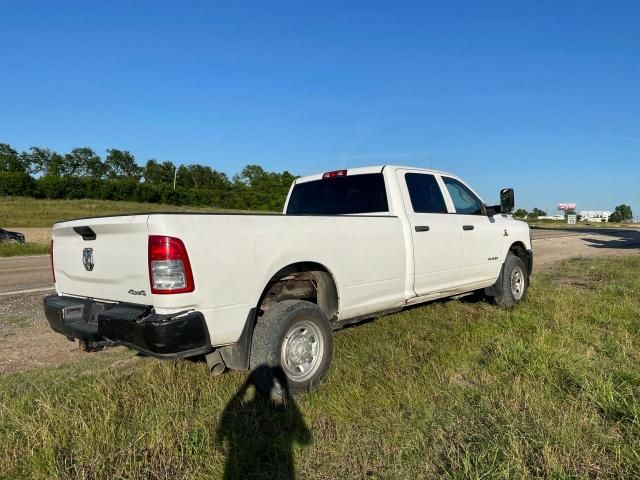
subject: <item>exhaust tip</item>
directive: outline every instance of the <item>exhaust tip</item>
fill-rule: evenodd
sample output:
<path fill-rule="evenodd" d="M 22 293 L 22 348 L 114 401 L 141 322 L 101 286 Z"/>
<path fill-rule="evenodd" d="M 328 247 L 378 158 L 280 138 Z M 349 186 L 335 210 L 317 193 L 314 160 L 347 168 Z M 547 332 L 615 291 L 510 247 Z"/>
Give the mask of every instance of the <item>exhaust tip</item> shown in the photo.
<path fill-rule="evenodd" d="M 226 370 L 226 366 L 219 351 L 216 350 L 206 355 L 205 354 L 205 358 L 210 374 L 214 376 L 218 376 L 222 374 Z"/>

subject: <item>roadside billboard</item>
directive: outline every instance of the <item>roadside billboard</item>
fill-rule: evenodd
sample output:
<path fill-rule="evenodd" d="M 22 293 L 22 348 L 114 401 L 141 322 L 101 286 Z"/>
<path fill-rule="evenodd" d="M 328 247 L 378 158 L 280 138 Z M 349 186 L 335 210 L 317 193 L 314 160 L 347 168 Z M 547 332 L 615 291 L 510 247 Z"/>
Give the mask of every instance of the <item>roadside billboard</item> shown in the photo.
<path fill-rule="evenodd" d="M 559 210 L 564 211 L 576 210 L 576 203 L 559 203 L 557 206 L 558 211 Z"/>

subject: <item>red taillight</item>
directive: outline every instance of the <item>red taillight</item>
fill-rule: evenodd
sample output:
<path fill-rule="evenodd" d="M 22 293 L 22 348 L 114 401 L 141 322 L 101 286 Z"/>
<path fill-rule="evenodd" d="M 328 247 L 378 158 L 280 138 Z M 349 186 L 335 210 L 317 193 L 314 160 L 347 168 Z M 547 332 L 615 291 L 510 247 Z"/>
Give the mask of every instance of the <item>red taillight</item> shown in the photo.
<path fill-rule="evenodd" d="M 186 249 L 182 241 L 177 238 L 165 236 L 153 236 L 149 236 L 148 247 L 148 261 L 151 292 L 155 294 L 171 294 L 192 292 L 195 288 L 191 267 Z"/>
<path fill-rule="evenodd" d="M 54 266 L 53 254 L 54 248 L 54 241 L 55 240 L 51 239 L 50 244 L 50 262 L 52 275 L 54 285 L 56 282 Z"/>
<path fill-rule="evenodd" d="M 323 174 L 322 178 L 325 179 L 340 177 L 347 176 L 347 170 L 336 170 L 338 171 L 333 171 L 327 172 Z"/>

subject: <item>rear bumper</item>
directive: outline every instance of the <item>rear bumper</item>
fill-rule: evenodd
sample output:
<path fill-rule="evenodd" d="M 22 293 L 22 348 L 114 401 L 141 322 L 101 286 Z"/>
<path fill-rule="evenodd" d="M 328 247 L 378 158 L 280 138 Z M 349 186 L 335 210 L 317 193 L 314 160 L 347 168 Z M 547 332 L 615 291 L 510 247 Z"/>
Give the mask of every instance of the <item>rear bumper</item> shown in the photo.
<path fill-rule="evenodd" d="M 208 353 L 212 350 L 204 316 L 199 312 L 184 312 L 168 315 L 154 314 L 152 307 L 132 304 L 111 304 L 98 302 L 91 300 L 53 295 L 44 298 L 44 308 L 46 317 L 53 330 L 64 335 L 71 340 L 78 339 L 95 344 L 121 344 L 132 348 L 148 355 L 160 358 L 175 358 L 186 357 Z"/>

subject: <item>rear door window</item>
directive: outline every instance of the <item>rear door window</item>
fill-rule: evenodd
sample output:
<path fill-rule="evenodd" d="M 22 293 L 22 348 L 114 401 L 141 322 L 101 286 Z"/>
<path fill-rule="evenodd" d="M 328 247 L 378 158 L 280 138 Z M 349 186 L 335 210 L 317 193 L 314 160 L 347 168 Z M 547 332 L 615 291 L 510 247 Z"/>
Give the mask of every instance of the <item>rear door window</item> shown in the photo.
<path fill-rule="evenodd" d="M 413 210 L 416 213 L 447 213 L 446 205 L 440 188 L 434 176 L 430 174 L 414 173 L 406 173 L 405 178 Z"/>

